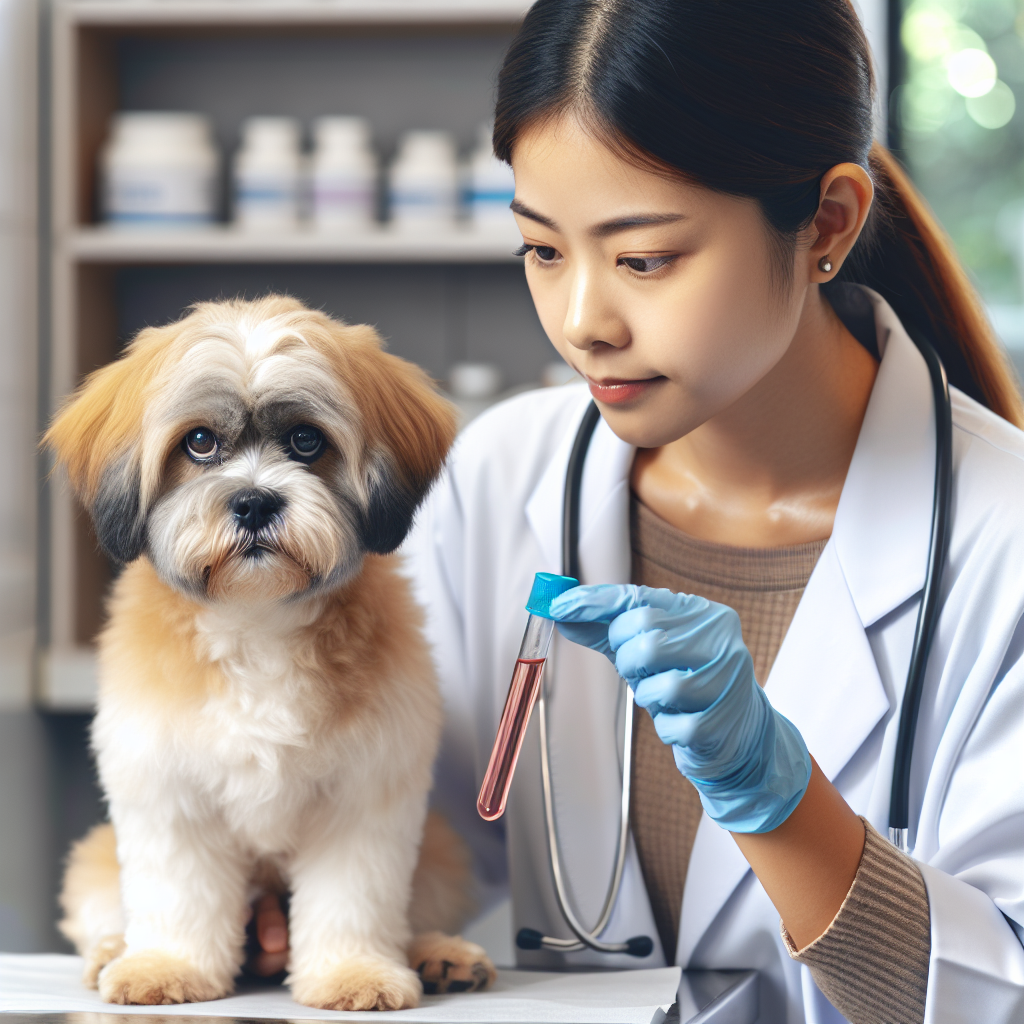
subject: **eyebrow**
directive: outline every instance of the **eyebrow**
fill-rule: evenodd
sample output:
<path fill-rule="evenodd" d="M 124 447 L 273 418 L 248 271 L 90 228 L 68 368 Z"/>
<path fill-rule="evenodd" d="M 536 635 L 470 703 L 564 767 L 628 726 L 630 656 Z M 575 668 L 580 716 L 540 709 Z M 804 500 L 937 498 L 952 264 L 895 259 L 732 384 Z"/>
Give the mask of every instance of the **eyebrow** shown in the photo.
<path fill-rule="evenodd" d="M 673 223 L 687 218 L 684 214 L 672 213 L 663 214 L 640 214 L 630 215 L 601 223 L 590 229 L 590 233 L 596 237 L 603 238 L 629 229 L 651 225 Z M 549 218 L 533 210 L 520 200 L 514 199 L 510 205 L 511 211 L 543 225 L 555 231 L 559 230 L 556 223 Z"/>

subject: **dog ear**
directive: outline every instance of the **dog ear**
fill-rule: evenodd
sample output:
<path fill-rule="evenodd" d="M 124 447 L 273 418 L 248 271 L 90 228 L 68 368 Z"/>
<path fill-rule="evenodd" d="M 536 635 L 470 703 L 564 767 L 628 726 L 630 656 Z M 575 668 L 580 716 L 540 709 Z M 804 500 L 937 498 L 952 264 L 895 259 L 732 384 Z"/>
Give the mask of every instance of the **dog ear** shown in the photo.
<path fill-rule="evenodd" d="M 438 393 L 427 376 L 418 366 L 381 350 L 376 334 L 370 327 L 341 329 L 354 344 L 350 350 L 346 375 L 362 414 L 367 447 L 367 505 L 362 511 L 362 540 L 368 551 L 384 554 L 394 551 L 408 534 L 417 507 L 439 474 L 456 431 L 456 409 Z"/>
<path fill-rule="evenodd" d="M 148 329 L 140 334 L 121 357 L 91 374 L 60 410 L 41 442 L 54 452 L 58 466 L 65 468 L 70 484 L 92 515 L 98 539 L 107 555 L 123 564 L 138 558 L 145 546 L 145 511 L 142 497 L 141 440 L 145 388 L 156 372 L 164 346 L 164 329 Z"/>

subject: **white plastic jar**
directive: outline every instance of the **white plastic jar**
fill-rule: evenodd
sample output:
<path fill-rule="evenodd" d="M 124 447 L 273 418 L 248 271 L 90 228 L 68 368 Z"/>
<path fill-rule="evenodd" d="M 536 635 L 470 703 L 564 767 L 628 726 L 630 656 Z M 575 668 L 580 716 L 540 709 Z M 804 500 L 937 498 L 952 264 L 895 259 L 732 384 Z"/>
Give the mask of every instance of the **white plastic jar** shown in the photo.
<path fill-rule="evenodd" d="M 506 164 L 498 160 L 493 153 L 491 124 L 482 124 L 479 129 L 477 146 L 470 155 L 467 171 L 466 196 L 467 213 L 471 224 L 482 229 L 498 231 L 514 236 L 517 230 L 514 217 L 508 206 L 514 198 L 515 184 L 512 169 Z"/>
<path fill-rule="evenodd" d="M 390 211 L 392 225 L 399 230 L 451 230 L 454 225 L 458 207 L 458 168 L 454 141 L 448 133 L 439 131 L 410 131 L 403 136 L 390 172 Z"/>
<path fill-rule="evenodd" d="M 112 118 L 110 134 L 100 153 L 100 202 L 102 218 L 113 226 L 121 228 L 200 227 L 210 224 L 217 214 L 219 154 L 214 144 L 209 118 L 197 113 L 147 112 L 119 112 Z"/>
<path fill-rule="evenodd" d="M 316 229 L 327 231 L 343 228 L 368 228 L 375 221 L 377 161 L 371 145 L 369 125 L 365 118 L 345 116 L 328 116 L 317 119 L 314 125 L 314 149 L 310 163 L 311 216 Z"/>
<path fill-rule="evenodd" d="M 242 140 L 233 162 L 232 174 L 234 194 L 233 210 L 235 223 L 242 228 L 260 230 L 291 230 L 299 225 L 302 172 L 301 132 L 298 120 L 288 117 L 250 117 L 243 122 L 241 132 Z"/>

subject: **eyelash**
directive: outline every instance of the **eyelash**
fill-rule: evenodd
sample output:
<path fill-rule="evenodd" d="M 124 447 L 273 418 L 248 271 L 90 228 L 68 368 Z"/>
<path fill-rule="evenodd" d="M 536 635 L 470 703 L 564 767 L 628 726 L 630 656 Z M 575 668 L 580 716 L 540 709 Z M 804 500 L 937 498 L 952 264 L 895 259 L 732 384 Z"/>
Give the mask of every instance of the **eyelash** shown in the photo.
<path fill-rule="evenodd" d="M 624 265 L 636 277 L 651 277 L 658 271 L 674 262 L 676 255 L 666 255 L 668 256 L 644 257 L 623 257 L 618 260 L 618 265 Z M 553 262 L 553 258 L 547 258 L 539 256 L 539 251 L 543 250 L 554 254 L 558 251 L 548 246 L 541 246 L 525 243 L 514 251 L 513 255 L 520 256 L 525 256 L 532 251 L 537 254 L 537 259 L 542 265 Z M 656 265 L 647 267 L 638 266 L 635 264 L 652 264 Z"/>

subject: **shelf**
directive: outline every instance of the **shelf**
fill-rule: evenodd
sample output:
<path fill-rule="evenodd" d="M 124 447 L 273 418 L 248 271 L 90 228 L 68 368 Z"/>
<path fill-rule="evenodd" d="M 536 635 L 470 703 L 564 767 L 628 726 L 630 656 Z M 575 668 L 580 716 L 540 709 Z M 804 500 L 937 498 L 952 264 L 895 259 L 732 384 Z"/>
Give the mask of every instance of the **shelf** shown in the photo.
<path fill-rule="evenodd" d="M 415 233 L 385 229 L 322 235 L 311 230 L 297 230 L 291 233 L 263 233 L 226 227 L 194 230 L 151 231 L 97 227 L 80 229 L 66 237 L 62 246 L 68 256 L 82 263 L 117 264 L 156 263 L 442 263 L 515 262 L 514 250 L 522 241 L 513 231 L 488 231 L 465 228 L 443 233 Z"/>
<path fill-rule="evenodd" d="M 215 26 L 332 24 L 390 24 L 515 23 L 521 19 L 530 5 L 526 0 L 380 0 L 205 0 L 71 0 L 63 5 L 64 16 L 75 24 L 100 26 Z"/>

